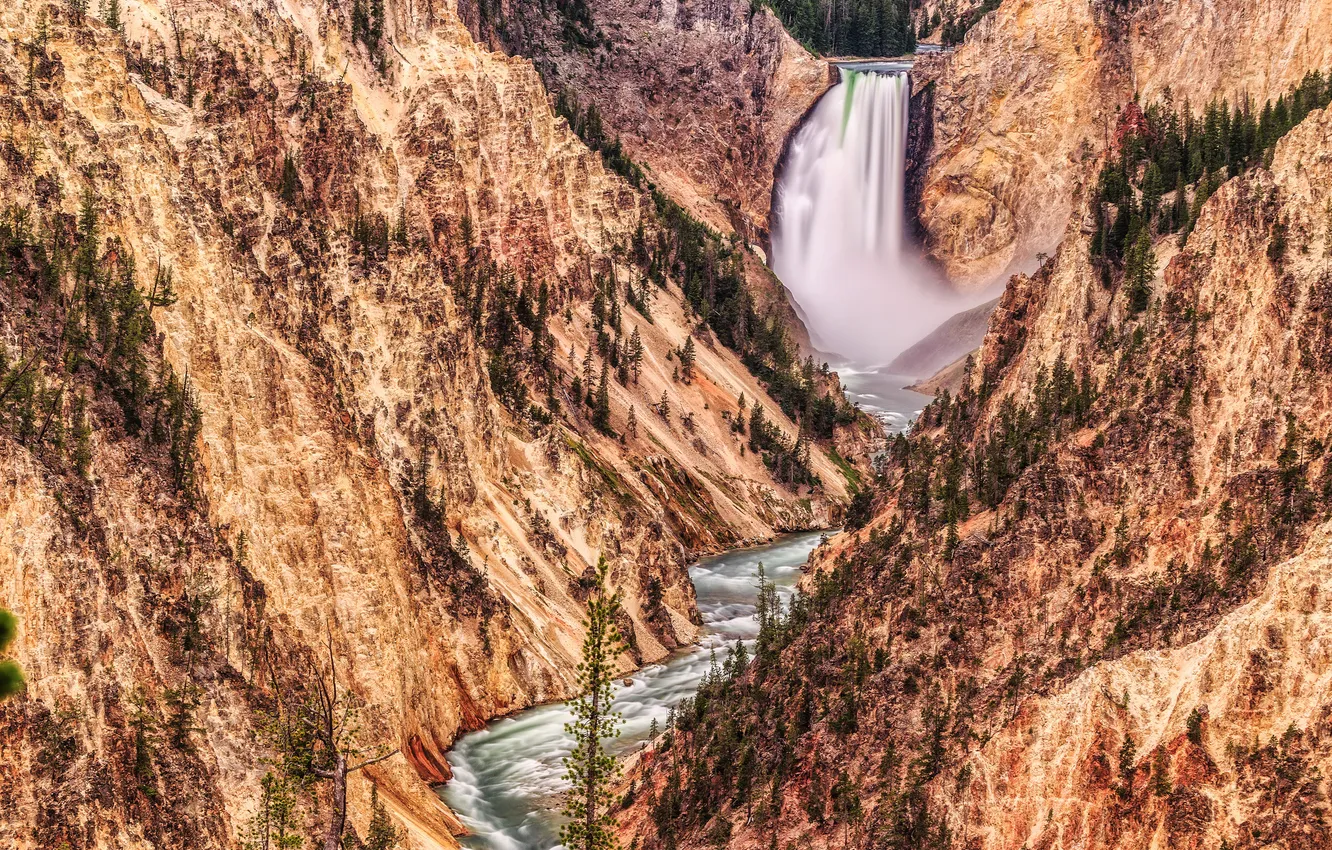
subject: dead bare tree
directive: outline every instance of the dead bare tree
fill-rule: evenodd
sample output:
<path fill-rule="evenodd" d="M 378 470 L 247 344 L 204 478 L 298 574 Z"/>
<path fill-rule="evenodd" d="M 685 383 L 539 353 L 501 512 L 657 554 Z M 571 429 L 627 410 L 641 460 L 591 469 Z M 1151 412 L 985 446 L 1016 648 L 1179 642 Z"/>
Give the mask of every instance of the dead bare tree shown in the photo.
<path fill-rule="evenodd" d="M 330 817 L 324 841 L 324 850 L 341 850 L 346 818 L 346 796 L 348 776 L 366 767 L 383 761 L 397 753 L 400 749 L 366 748 L 360 742 L 360 699 L 349 689 L 339 689 L 330 628 L 328 638 L 329 669 L 327 681 L 322 670 L 313 669 L 315 686 L 312 700 L 307 703 L 302 719 L 315 738 L 317 747 L 311 771 L 316 777 L 332 781 Z"/>

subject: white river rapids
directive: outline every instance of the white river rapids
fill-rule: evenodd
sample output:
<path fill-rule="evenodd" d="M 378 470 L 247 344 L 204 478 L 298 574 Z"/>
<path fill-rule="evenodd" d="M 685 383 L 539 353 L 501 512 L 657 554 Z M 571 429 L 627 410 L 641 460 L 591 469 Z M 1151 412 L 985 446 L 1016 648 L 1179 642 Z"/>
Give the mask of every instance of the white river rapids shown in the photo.
<path fill-rule="evenodd" d="M 441 789 L 443 798 L 473 832 L 462 843 L 473 850 L 548 850 L 558 846 L 559 794 L 565 787 L 562 760 L 573 747 L 563 728 L 571 715 L 563 703 L 538 707 L 490 723 L 482 730 L 463 736 L 447 755 L 455 777 Z M 621 754 L 645 741 L 653 718 L 664 728 L 669 709 L 693 693 L 709 668 L 712 651 L 722 663 L 737 637 L 749 641 L 757 635 L 755 612 L 758 566 L 761 561 L 770 580 L 776 583 L 783 601 L 789 599 L 801 567 L 820 540 L 820 531 L 785 536 L 768 545 L 731 552 L 702 561 L 689 569 L 706 629 L 703 641 L 660 664 L 651 665 L 632 675 L 630 687 L 617 686 L 615 707 L 624 717 L 621 736 L 608 747 Z"/>

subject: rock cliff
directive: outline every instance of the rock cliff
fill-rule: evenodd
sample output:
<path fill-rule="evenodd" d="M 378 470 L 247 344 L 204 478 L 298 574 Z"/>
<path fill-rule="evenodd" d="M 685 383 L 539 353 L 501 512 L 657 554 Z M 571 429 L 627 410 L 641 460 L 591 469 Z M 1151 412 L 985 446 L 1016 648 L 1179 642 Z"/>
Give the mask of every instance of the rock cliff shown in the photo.
<path fill-rule="evenodd" d="M 5 416 L 0 432 L 0 596 L 22 621 L 16 652 L 31 680 L 27 694 L 0 709 L 0 841 L 11 847 L 235 847 L 255 808 L 269 747 L 263 731 L 280 695 L 334 675 L 357 696 L 367 739 L 402 752 L 352 778 L 352 824 L 364 831 L 371 780 L 418 847 L 452 846 L 457 825 L 425 786 L 449 775 L 443 752 L 457 734 L 501 713 L 568 694 L 577 657 L 585 579 L 600 556 L 626 599 L 627 665 L 659 658 L 697 633 L 687 559 L 743 540 L 836 522 L 847 482 L 820 448 L 808 460 L 816 488 L 779 483 L 737 426 L 743 398 L 792 443 L 799 427 L 685 303 L 677 280 L 648 285 L 636 245 L 658 236 L 650 199 L 612 172 L 555 116 L 533 65 L 477 46 L 451 4 L 139 2 L 82 14 L 79 5 L 23 1 L 0 10 L 0 207 L 6 211 L 0 318 Z M 628 358 L 632 331 L 642 341 L 631 369 L 602 365 L 609 356 Z M 327 807 L 315 793 L 300 808 L 313 821 Z M 679 360 L 689 334 L 698 342 L 692 370 Z"/>
<path fill-rule="evenodd" d="M 716 229 L 739 232 L 745 240 L 762 245 L 766 240 L 773 179 L 788 134 L 834 80 L 828 64 L 810 55 L 787 34 L 770 10 L 749 0 L 658 2 L 654 0 L 592 0 L 569 7 L 587 9 L 586 17 L 548 12 L 536 3 L 503 2 L 502 12 L 475 26 L 513 51 L 532 58 L 554 91 L 567 90 L 585 106 L 595 105 L 607 133 L 617 135 L 633 159 L 646 167 L 650 179 Z M 496 34 L 495 19 L 502 21 L 502 34 Z"/>
<path fill-rule="evenodd" d="M 1332 24 L 1326 4 L 1305 0 L 1269 4 L 1240 0 L 1136 3 L 1009 1 L 979 21 L 948 60 L 933 90 L 934 143 L 922 183 L 919 213 L 928 250 L 961 286 L 981 286 L 1019 270 L 1030 271 L 1037 253 L 1050 253 L 1059 242 L 1110 139 L 1118 110 L 1136 96 L 1153 103 L 1169 88 L 1177 103 L 1187 99 L 1197 108 L 1216 97 L 1250 96 L 1258 105 L 1283 93 L 1307 72 L 1332 66 L 1332 49 L 1324 35 Z"/>

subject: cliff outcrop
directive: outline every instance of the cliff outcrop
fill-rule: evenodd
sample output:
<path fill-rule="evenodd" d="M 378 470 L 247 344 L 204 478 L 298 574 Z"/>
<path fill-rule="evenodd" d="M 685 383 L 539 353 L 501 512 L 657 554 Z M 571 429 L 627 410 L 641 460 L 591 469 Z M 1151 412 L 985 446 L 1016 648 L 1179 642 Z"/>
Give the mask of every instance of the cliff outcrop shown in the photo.
<path fill-rule="evenodd" d="M 934 87 L 934 140 L 921 188 L 919 213 L 927 250 L 961 286 L 982 286 L 1020 270 L 1031 271 L 1036 253 L 1051 253 L 1094 182 L 1096 165 L 1111 140 L 1118 110 L 1138 96 L 1144 104 L 1157 101 L 1168 89 L 1178 104 L 1188 99 L 1196 110 L 1213 98 L 1252 98 L 1256 108 L 1284 93 L 1308 72 L 1332 67 L 1329 9 L 1314 0 L 1269 4 L 1240 1 L 1133 3 L 1008 1 L 979 21 L 950 56 Z"/>
<path fill-rule="evenodd" d="M 585 107 L 594 106 L 606 134 L 618 137 L 631 158 L 644 166 L 650 179 L 701 219 L 722 232 L 737 231 L 747 242 L 766 243 L 774 173 L 789 134 L 833 81 L 833 70 L 793 40 L 768 8 L 748 0 L 656 2 L 649 0 L 591 0 L 568 7 L 586 9 L 586 16 L 564 13 L 549 14 L 531 3 L 504 3 L 502 12 L 474 24 L 479 34 L 489 34 L 512 52 L 531 57 L 554 92 L 566 91 Z"/>

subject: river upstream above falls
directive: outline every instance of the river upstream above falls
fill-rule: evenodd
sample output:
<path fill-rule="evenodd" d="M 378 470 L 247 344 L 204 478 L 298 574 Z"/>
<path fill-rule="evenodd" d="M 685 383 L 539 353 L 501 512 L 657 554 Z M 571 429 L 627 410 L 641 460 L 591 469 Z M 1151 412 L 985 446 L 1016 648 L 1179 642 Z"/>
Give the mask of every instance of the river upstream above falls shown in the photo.
<path fill-rule="evenodd" d="M 490 723 L 483 729 L 462 737 L 447 756 L 455 777 L 441 789 L 443 799 L 462 819 L 472 833 L 463 840 L 464 846 L 478 850 L 547 850 L 558 846 L 560 792 L 566 787 L 562 762 L 573 746 L 563 727 L 572 717 L 565 703 L 534 708 Z M 608 749 L 620 755 L 642 744 L 654 719 L 664 727 L 670 708 L 694 693 L 710 665 L 713 651 L 721 663 L 736 639 L 751 640 L 757 635 L 755 609 L 760 561 L 784 602 L 790 598 L 801 567 L 821 539 L 821 531 L 782 536 L 771 544 L 729 552 L 700 562 L 689 569 L 706 632 L 701 642 L 661 663 L 649 666 L 630 676 L 630 686 L 616 686 L 615 708 L 624 718 L 620 736 Z"/>

